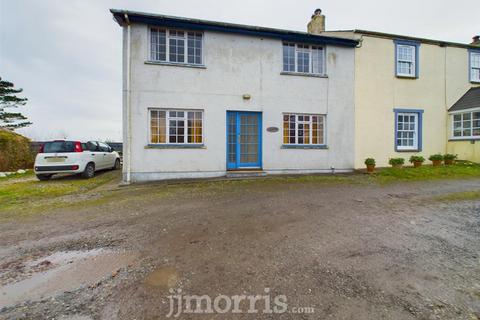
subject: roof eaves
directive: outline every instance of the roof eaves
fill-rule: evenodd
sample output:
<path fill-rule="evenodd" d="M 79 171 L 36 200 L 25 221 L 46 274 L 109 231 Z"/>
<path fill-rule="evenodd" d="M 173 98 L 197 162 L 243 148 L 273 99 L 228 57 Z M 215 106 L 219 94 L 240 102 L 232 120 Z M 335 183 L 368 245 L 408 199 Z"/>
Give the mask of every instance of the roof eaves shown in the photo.
<path fill-rule="evenodd" d="M 205 30 L 229 33 L 233 33 L 254 36 L 277 38 L 287 41 L 298 41 L 316 44 L 329 44 L 350 47 L 354 47 L 358 45 L 358 41 L 339 37 L 316 35 L 303 32 L 294 31 L 254 26 L 245 25 L 204 20 L 153 14 L 124 10 L 110 9 L 110 11 L 119 25 L 122 26 L 126 23 L 124 16 L 127 15 L 130 22 L 142 23 L 152 25 L 166 26 L 196 30 Z"/>

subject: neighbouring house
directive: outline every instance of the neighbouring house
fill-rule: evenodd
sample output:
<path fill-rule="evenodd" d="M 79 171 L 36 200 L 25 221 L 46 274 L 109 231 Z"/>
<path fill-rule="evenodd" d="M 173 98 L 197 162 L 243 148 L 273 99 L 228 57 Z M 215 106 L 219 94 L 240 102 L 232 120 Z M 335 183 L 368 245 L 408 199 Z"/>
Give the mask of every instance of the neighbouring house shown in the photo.
<path fill-rule="evenodd" d="M 480 113 L 476 112 L 480 106 L 478 90 L 469 90 L 480 83 L 480 50 L 477 36 L 472 44 L 463 44 L 362 30 L 324 32 L 325 34 L 345 37 L 361 42 L 355 51 L 355 168 L 362 168 L 366 157 L 374 157 L 377 161 L 377 166 L 388 166 L 388 159 L 394 157 L 402 157 L 407 159 L 412 155 L 423 155 L 427 157 L 432 154 L 449 152 L 456 153 L 463 159 L 480 162 L 480 150 L 471 143 L 480 138 Z M 456 101 L 466 94 L 460 107 L 451 107 L 460 103 Z M 459 108 L 466 111 L 461 122 Z M 459 127 L 461 123 L 465 124 L 464 131 Z M 449 110 L 457 115 L 449 116 Z M 456 130 L 450 129 L 453 123 Z"/>
<path fill-rule="evenodd" d="M 460 159 L 468 159 L 476 162 L 480 162 L 480 87 L 475 87 L 467 91 L 449 110 L 448 130 L 449 138 L 447 149 L 449 153 L 458 154 Z M 476 70 L 472 70 L 480 82 L 480 50 L 477 55 Z"/>
<path fill-rule="evenodd" d="M 124 181 L 129 182 L 179 178 L 216 177 L 239 172 L 249 174 L 250 170 L 257 170 L 259 174 L 333 172 L 345 172 L 354 169 L 354 136 L 355 132 L 354 101 L 354 62 L 357 40 L 313 33 L 324 32 L 324 17 L 317 11 L 312 18 L 309 33 L 200 20 L 112 9 L 113 17 L 123 29 L 123 81 Z"/>

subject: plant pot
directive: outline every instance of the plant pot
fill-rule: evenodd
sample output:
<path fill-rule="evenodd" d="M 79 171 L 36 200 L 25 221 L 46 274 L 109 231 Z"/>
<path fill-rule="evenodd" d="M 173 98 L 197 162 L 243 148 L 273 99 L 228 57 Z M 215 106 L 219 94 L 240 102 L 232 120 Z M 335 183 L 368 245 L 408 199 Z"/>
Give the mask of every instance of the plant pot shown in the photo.
<path fill-rule="evenodd" d="M 455 160 L 444 160 L 446 166 L 447 165 L 453 165 Z"/>
<path fill-rule="evenodd" d="M 369 173 L 373 173 L 375 169 L 375 165 L 367 165 L 367 172 Z"/>
<path fill-rule="evenodd" d="M 442 160 L 432 160 L 433 167 L 434 166 L 440 166 L 442 162 Z"/>
<path fill-rule="evenodd" d="M 399 169 L 403 167 L 403 164 L 395 164 L 391 166 L 394 168 L 395 168 Z"/>
<path fill-rule="evenodd" d="M 417 168 L 421 166 L 423 162 L 419 161 L 415 161 L 413 162 L 414 168 Z"/>

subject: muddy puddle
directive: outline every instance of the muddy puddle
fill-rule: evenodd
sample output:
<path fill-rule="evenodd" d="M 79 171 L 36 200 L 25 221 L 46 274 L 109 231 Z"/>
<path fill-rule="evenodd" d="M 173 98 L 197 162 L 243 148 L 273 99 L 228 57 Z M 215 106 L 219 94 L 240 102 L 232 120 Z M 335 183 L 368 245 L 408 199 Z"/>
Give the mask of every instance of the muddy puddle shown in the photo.
<path fill-rule="evenodd" d="M 96 283 L 106 276 L 110 276 L 119 269 L 125 267 L 130 264 L 135 260 L 135 256 L 130 252 L 121 252 L 103 249 L 95 249 L 86 251 L 62 251 L 34 260 L 25 262 L 25 269 L 22 271 L 30 275 L 26 278 L 16 282 L 6 284 L 0 287 L 0 309 L 28 300 L 35 301 L 54 296 L 63 292 L 74 290 L 84 285 L 90 285 Z"/>
<path fill-rule="evenodd" d="M 171 288 L 175 287 L 179 279 L 179 275 L 176 269 L 172 267 L 162 267 L 158 268 L 148 275 L 145 280 L 145 283 L 150 286 L 164 288 L 164 289 Z"/>

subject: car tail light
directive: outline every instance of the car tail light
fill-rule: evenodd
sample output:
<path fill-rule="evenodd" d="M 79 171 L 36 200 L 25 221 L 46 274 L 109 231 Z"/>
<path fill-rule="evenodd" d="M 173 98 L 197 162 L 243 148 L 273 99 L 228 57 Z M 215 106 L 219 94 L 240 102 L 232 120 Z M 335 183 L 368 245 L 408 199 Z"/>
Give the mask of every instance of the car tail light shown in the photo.
<path fill-rule="evenodd" d="M 78 170 L 79 168 L 79 166 L 78 165 L 74 165 L 70 168 L 73 170 Z"/>
<path fill-rule="evenodd" d="M 41 144 L 39 151 L 39 153 L 44 153 L 44 144 Z"/>
<path fill-rule="evenodd" d="M 74 151 L 77 152 L 83 152 L 82 146 L 81 143 L 82 142 L 76 141 L 74 147 Z"/>

